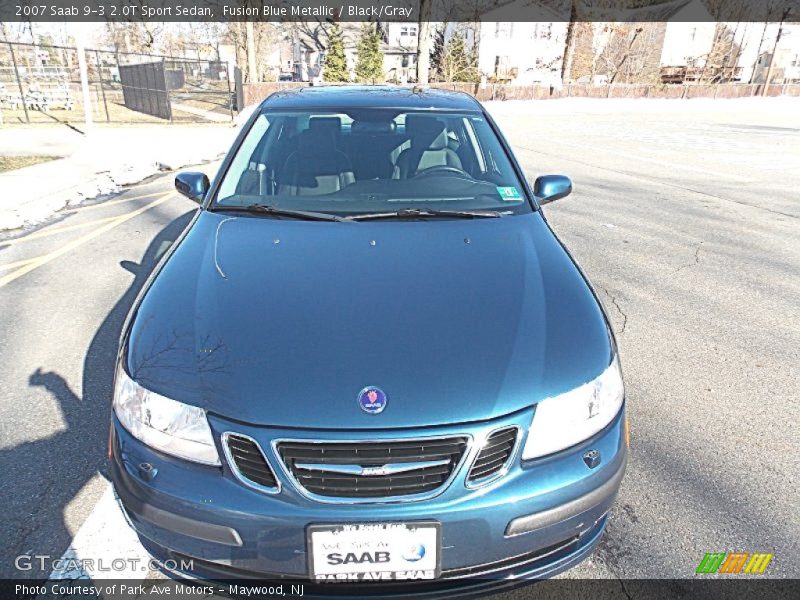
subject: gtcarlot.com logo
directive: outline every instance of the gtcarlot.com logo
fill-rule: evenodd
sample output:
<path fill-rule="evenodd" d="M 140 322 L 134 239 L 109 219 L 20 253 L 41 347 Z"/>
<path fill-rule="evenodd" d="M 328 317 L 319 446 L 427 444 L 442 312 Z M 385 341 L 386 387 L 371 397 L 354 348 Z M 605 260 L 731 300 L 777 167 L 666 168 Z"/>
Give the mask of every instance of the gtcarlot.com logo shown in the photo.
<path fill-rule="evenodd" d="M 44 554 L 26 554 L 15 557 L 15 568 L 20 571 L 26 571 L 37 570 L 45 572 L 69 572 L 73 571 L 94 572 L 138 572 L 155 571 L 162 567 L 172 571 L 192 571 L 194 561 L 190 559 L 177 561 L 171 559 L 161 562 L 152 559 L 144 560 L 137 558 L 114 558 L 108 559 L 100 558 L 94 559 L 88 558 L 84 559 L 60 557 L 54 557 Z"/>
<path fill-rule="evenodd" d="M 735 552 L 733 553 L 706 553 L 696 570 L 696 574 L 712 574 L 716 573 L 723 574 L 763 574 L 773 557 L 773 553 L 759 553 Z"/>

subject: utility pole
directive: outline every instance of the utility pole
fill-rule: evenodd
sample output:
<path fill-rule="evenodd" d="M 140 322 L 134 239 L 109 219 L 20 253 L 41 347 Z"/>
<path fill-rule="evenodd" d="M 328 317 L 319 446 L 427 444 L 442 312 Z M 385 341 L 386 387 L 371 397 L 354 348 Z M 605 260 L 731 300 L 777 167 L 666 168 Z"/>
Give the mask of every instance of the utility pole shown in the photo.
<path fill-rule="evenodd" d="M 782 14 L 772 51 L 766 76 L 765 82 L 762 89 L 762 97 L 766 97 L 770 83 L 772 77 L 776 54 L 779 42 L 782 36 L 784 23 L 791 11 L 791 8 L 786 8 Z"/>

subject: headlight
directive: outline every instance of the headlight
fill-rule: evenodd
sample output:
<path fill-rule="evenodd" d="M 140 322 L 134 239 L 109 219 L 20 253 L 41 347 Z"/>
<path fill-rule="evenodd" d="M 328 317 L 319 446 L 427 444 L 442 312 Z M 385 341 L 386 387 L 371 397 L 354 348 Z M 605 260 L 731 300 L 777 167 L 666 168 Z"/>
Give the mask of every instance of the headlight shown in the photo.
<path fill-rule="evenodd" d="M 624 398 L 624 386 L 616 355 L 609 367 L 595 379 L 563 394 L 542 400 L 537 404 L 522 455 L 522 459 L 530 459 L 550 454 L 577 444 L 597 433 L 609 424 L 619 412 Z"/>
<path fill-rule="evenodd" d="M 115 390 L 113 404 L 115 413 L 122 424 L 129 433 L 152 448 L 171 455 L 195 462 L 218 466 L 220 462 L 207 419 L 205 410 L 170 399 L 145 389 L 132 380 L 121 365 L 117 371 Z"/>

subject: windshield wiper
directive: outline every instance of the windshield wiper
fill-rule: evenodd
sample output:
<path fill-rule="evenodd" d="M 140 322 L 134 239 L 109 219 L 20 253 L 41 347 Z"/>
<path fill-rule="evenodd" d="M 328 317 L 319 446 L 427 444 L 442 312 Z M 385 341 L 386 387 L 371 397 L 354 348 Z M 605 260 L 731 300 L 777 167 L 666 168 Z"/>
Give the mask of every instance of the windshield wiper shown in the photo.
<path fill-rule="evenodd" d="M 504 216 L 509 213 L 487 210 L 471 210 L 459 211 L 428 209 L 400 209 L 402 210 L 356 215 L 345 217 L 346 220 L 365 220 L 399 218 L 416 218 L 439 217 L 470 218 L 468 219 L 481 218 L 498 218 Z"/>
<path fill-rule="evenodd" d="M 327 213 L 287 209 L 282 208 L 270 205 L 256 203 L 245 206 L 233 206 L 217 205 L 212 208 L 213 211 L 226 211 L 256 213 L 294 218 L 305 220 L 322 221 L 343 221 L 344 218 Z"/>

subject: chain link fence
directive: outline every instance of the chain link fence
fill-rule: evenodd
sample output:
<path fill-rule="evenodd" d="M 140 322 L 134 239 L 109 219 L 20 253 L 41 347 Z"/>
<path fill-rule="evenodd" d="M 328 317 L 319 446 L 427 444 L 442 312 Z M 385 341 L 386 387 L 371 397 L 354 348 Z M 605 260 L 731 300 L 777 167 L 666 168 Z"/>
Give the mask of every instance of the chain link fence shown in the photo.
<path fill-rule="evenodd" d="M 4 125 L 36 123 L 65 123 L 80 127 L 88 109 L 94 122 L 104 123 L 210 123 L 229 122 L 235 117 L 235 100 L 231 78 L 232 70 L 226 62 L 159 55 L 86 49 L 85 54 L 89 87 L 89 104 L 85 105 L 81 86 L 78 51 L 75 47 L 4 42 L 0 43 L 0 114 Z"/>

